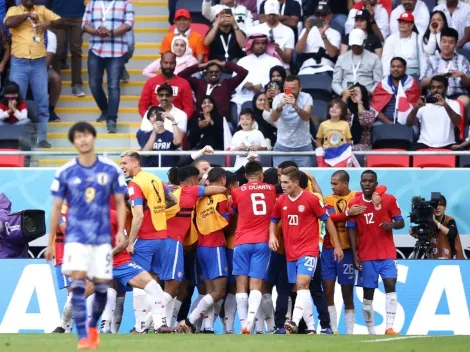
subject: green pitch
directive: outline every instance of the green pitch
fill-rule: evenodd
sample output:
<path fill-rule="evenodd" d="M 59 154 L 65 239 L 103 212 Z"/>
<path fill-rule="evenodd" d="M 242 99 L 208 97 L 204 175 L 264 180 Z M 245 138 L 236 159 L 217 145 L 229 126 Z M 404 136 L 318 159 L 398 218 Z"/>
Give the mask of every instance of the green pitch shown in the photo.
<path fill-rule="evenodd" d="M 176 352 L 277 352 L 308 351 L 329 352 L 339 351 L 344 352 L 358 351 L 363 352 L 425 352 L 436 351 L 468 352 L 470 348 L 470 336 L 420 337 L 400 336 L 396 337 L 382 336 L 312 336 L 300 335 L 296 336 L 282 335 L 255 335 L 249 336 L 203 335 L 102 335 L 100 351 L 119 352 L 149 352 L 153 351 Z M 0 334 L 0 352 L 57 352 L 76 351 L 76 335 L 27 334 Z"/>

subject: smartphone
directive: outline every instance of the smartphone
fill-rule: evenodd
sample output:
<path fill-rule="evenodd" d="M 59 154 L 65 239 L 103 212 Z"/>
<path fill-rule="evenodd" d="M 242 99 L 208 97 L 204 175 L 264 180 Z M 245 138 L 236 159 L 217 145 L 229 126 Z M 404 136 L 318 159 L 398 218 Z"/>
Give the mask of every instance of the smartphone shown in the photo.
<path fill-rule="evenodd" d="M 223 10 L 224 14 L 232 16 L 233 14 L 231 9 L 227 8 L 226 8 Z"/>
<path fill-rule="evenodd" d="M 310 19 L 311 26 L 314 27 L 323 28 L 324 24 L 324 21 L 320 19 L 316 19 L 316 18 L 314 19 Z"/>
<path fill-rule="evenodd" d="M 448 72 L 443 75 L 443 76 L 448 79 L 452 77 L 452 72 Z"/>
<path fill-rule="evenodd" d="M 349 90 L 354 89 L 354 82 L 347 82 L 347 89 Z"/>
<path fill-rule="evenodd" d="M 284 93 L 285 95 L 289 95 L 293 94 L 292 88 L 284 88 Z"/>

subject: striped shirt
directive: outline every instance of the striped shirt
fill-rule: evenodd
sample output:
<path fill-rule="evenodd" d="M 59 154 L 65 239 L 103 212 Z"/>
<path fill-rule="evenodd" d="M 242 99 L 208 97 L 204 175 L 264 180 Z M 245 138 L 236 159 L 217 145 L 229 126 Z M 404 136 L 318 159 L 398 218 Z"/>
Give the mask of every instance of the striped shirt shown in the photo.
<path fill-rule="evenodd" d="M 117 30 L 121 25 L 126 24 L 131 30 L 134 24 L 134 12 L 131 0 L 92 0 L 88 2 L 83 19 L 82 28 L 87 24 L 97 30 L 102 25 L 109 30 Z M 97 35 L 91 37 L 90 48 L 95 55 L 102 57 L 121 57 L 128 51 L 128 47 L 125 34 L 121 36 L 105 37 L 101 37 Z"/>

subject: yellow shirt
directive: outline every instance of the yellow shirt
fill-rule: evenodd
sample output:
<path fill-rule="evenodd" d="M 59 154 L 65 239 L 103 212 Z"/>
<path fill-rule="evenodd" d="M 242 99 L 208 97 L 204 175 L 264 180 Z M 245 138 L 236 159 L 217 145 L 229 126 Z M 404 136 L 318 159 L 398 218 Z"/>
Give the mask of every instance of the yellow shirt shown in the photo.
<path fill-rule="evenodd" d="M 348 139 L 352 139 L 352 137 L 348 121 L 341 120 L 337 122 L 333 122 L 330 120 L 326 120 L 320 124 L 319 129 L 315 138 L 319 138 L 323 140 L 322 144 L 324 148 L 336 147 L 346 143 Z"/>
<path fill-rule="evenodd" d="M 356 191 L 351 191 L 348 195 L 344 196 L 340 196 L 332 194 L 325 197 L 325 204 L 326 204 L 334 208 L 336 214 L 340 214 L 345 212 L 347 208 L 348 204 L 356 195 Z M 336 229 L 341 248 L 346 249 L 350 248 L 348 233 L 346 226 L 346 221 L 342 222 L 335 223 Z M 334 245 L 329 237 L 329 233 L 326 242 L 331 243 L 331 245 Z"/>
<path fill-rule="evenodd" d="M 15 28 L 9 28 L 11 34 L 12 44 L 12 50 L 11 55 L 17 58 L 28 59 L 37 59 L 46 57 L 45 34 L 44 32 L 35 32 L 32 21 L 28 19 Z M 31 11 L 37 14 L 39 18 L 37 22 L 52 21 L 60 20 L 60 17 L 48 9 L 44 6 L 34 6 Z M 8 17 L 22 15 L 28 11 L 21 5 L 19 6 L 10 7 L 4 19 L 4 24 Z M 39 42 L 34 41 L 33 37 L 39 37 Z"/>

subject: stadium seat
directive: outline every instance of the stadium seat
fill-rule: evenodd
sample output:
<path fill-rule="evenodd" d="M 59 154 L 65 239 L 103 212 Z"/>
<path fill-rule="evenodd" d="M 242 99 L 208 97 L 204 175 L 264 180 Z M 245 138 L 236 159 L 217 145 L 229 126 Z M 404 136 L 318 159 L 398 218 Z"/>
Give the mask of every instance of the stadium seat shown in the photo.
<path fill-rule="evenodd" d="M 315 120 L 318 120 L 318 124 L 326 120 L 327 118 L 327 113 L 328 101 L 322 100 L 318 100 L 314 99 L 313 102 L 313 107 L 311 113 Z"/>
<path fill-rule="evenodd" d="M 367 158 L 367 167 L 410 167 L 410 157 L 405 155 L 389 156 L 391 155 L 368 155 Z M 374 151 L 405 151 L 404 149 L 388 148 L 383 148 L 379 149 L 374 149 Z"/>
<path fill-rule="evenodd" d="M 190 0 L 176 0 L 176 10 L 183 9 L 187 9 L 190 13 L 192 18 L 192 22 L 195 23 L 201 23 L 209 25 L 210 23 L 202 14 L 202 1 Z"/>
<path fill-rule="evenodd" d="M 202 37 L 206 37 L 205 36 L 210 29 L 210 28 L 208 25 L 200 23 L 191 23 L 190 26 L 191 30 L 200 34 L 201 34 Z M 173 32 L 175 28 L 175 25 L 172 25 L 170 28 L 169 32 Z"/>
<path fill-rule="evenodd" d="M 21 155 L 0 155 L 0 167 L 24 167 L 25 165 L 25 156 Z M 19 149 L 3 148 L 0 151 L 15 151 Z"/>
<path fill-rule="evenodd" d="M 456 167 L 456 155 L 420 155 L 418 156 L 413 156 L 413 167 L 422 167 L 420 168 L 429 167 L 446 167 L 451 168 Z M 440 149 L 436 148 L 434 149 L 422 149 L 419 151 L 445 151 L 449 152 L 449 149 Z"/>
<path fill-rule="evenodd" d="M 320 73 L 322 74 L 308 75 L 298 75 L 302 86 L 302 90 L 309 92 L 315 90 L 325 91 L 331 94 L 332 90 L 331 88 L 332 78 L 331 74 L 327 73 Z"/>
<path fill-rule="evenodd" d="M 248 108 L 253 109 L 252 102 L 253 101 L 247 101 L 243 103 L 241 107 L 242 110 L 246 108 Z"/>
<path fill-rule="evenodd" d="M 398 124 L 391 124 L 387 125 L 378 125 L 373 127 L 372 132 L 372 143 L 373 149 L 394 148 L 410 150 L 413 143 L 413 129 L 404 125 Z"/>

